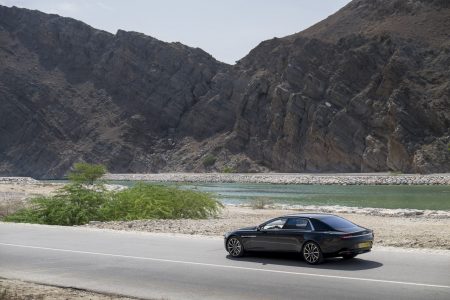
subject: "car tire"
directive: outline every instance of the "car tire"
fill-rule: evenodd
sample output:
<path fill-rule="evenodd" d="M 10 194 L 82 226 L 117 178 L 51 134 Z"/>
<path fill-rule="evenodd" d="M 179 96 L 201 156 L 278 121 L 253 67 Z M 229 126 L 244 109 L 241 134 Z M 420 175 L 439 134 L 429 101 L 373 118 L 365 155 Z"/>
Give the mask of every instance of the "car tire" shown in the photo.
<path fill-rule="evenodd" d="M 342 255 L 342 258 L 346 260 L 352 259 L 353 258 L 357 256 L 357 254 L 346 254 Z"/>
<path fill-rule="evenodd" d="M 321 250 L 318 244 L 314 242 L 310 241 L 309 241 L 304 244 L 304 245 L 302 249 L 302 256 L 306 263 L 314 265 L 319 264 L 323 262 L 323 255 Z"/>
<path fill-rule="evenodd" d="M 230 236 L 232 237 L 228 238 L 226 246 L 226 249 L 231 256 L 234 257 L 241 257 L 243 256 L 245 251 L 241 240 L 239 237 L 235 236 Z"/>

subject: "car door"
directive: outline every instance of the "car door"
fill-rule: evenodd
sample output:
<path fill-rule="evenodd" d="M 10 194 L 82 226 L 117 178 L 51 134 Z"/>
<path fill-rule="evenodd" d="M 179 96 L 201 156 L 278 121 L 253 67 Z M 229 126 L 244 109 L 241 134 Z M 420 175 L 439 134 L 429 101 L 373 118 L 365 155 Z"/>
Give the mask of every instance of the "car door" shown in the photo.
<path fill-rule="evenodd" d="M 292 238 L 283 228 L 283 227 L 287 220 L 287 218 L 277 218 L 266 223 L 261 226 L 259 231 L 252 237 L 251 242 L 251 246 L 249 250 L 258 251 L 292 251 L 293 245 L 292 247 L 293 242 Z"/>
<path fill-rule="evenodd" d="M 303 244 L 305 240 L 305 234 L 312 232 L 312 226 L 308 218 L 294 217 L 290 217 L 292 218 L 288 218 L 283 228 L 282 233 L 289 237 L 289 251 L 300 252 Z"/>

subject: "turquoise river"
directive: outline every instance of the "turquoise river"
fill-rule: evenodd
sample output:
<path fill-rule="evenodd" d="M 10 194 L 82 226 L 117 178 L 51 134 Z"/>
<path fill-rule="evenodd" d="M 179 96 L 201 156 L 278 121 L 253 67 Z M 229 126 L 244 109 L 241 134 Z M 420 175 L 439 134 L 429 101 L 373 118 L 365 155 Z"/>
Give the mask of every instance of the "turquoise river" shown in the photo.
<path fill-rule="evenodd" d="M 288 204 L 293 205 L 318 205 L 322 206 L 335 205 L 355 207 L 396 208 L 426 209 L 437 210 L 450 210 L 450 186 L 377 186 L 349 185 L 345 186 L 339 185 L 294 185 L 272 184 L 202 183 L 189 184 L 187 183 L 174 183 L 168 185 L 175 185 L 183 189 L 193 189 L 211 193 L 224 204 L 241 204 L 250 203 L 255 199 L 264 199 L 272 203 Z M 118 181 L 110 183 L 122 184 L 130 186 L 136 183 L 129 181 Z"/>

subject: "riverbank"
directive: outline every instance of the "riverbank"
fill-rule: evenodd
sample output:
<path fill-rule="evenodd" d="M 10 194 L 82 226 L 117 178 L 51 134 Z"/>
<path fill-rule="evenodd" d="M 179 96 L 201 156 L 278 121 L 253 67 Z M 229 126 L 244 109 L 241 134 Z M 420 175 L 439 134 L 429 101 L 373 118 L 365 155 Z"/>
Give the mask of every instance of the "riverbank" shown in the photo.
<path fill-rule="evenodd" d="M 148 220 L 105 222 L 92 222 L 84 227 L 116 230 L 187 234 L 213 236 L 221 236 L 226 232 L 239 228 L 258 225 L 271 218 L 289 214 L 299 213 L 299 210 L 276 209 L 254 209 L 247 207 L 239 207 L 227 206 L 222 211 L 218 218 L 202 220 L 183 219 L 179 220 Z M 409 248 L 426 248 L 450 250 L 450 218 L 437 219 L 424 217 L 382 216 L 367 215 L 354 213 L 339 213 L 338 215 L 348 219 L 362 226 L 373 229 L 375 233 L 375 244 L 379 246 L 385 246 Z"/>
<path fill-rule="evenodd" d="M 0 177 L 0 184 L 38 184 L 39 182 L 39 181 L 30 177 Z"/>
<path fill-rule="evenodd" d="M 158 174 L 106 174 L 103 179 L 118 181 L 139 181 L 162 182 L 179 182 L 212 183 L 258 183 L 281 184 L 325 185 L 450 185 L 450 174 L 429 174 L 425 175 L 413 174 L 368 173 L 363 174 L 358 173 L 324 174 L 277 173 L 259 173 L 249 174 L 227 173 L 162 173 Z"/>
<path fill-rule="evenodd" d="M 147 174 L 114 174 L 108 173 L 102 179 L 114 181 L 137 181 L 160 182 L 212 183 L 252 183 L 285 184 L 320 185 L 450 185 L 450 173 L 432 174 L 407 174 L 385 173 L 346 173 L 328 174 L 320 173 L 314 174 L 292 173 L 169 173 Z M 0 184 L 39 184 L 39 181 L 30 177 L 0 177 Z"/>

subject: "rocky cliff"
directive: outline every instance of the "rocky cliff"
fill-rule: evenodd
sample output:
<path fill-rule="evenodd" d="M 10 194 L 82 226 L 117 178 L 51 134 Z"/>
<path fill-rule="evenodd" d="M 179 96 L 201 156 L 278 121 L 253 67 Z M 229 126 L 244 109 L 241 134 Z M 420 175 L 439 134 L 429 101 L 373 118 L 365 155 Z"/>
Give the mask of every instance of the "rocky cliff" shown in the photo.
<path fill-rule="evenodd" d="M 374 171 L 431 172 L 450 172 L 450 14 L 450 4 L 444 0 L 391 1 L 387 0 L 355 0 L 327 19 L 300 33 L 263 42 L 234 66 L 222 64 L 200 49 L 187 47 L 179 43 L 166 43 L 138 33 L 119 31 L 115 35 L 101 31 L 75 20 L 24 9 L 0 7 L 0 175 L 23 175 L 47 178 L 61 177 L 74 161 L 104 162 L 112 172 L 209 171 L 233 170 L 243 172 L 267 171 L 298 172 L 370 172 Z"/>

